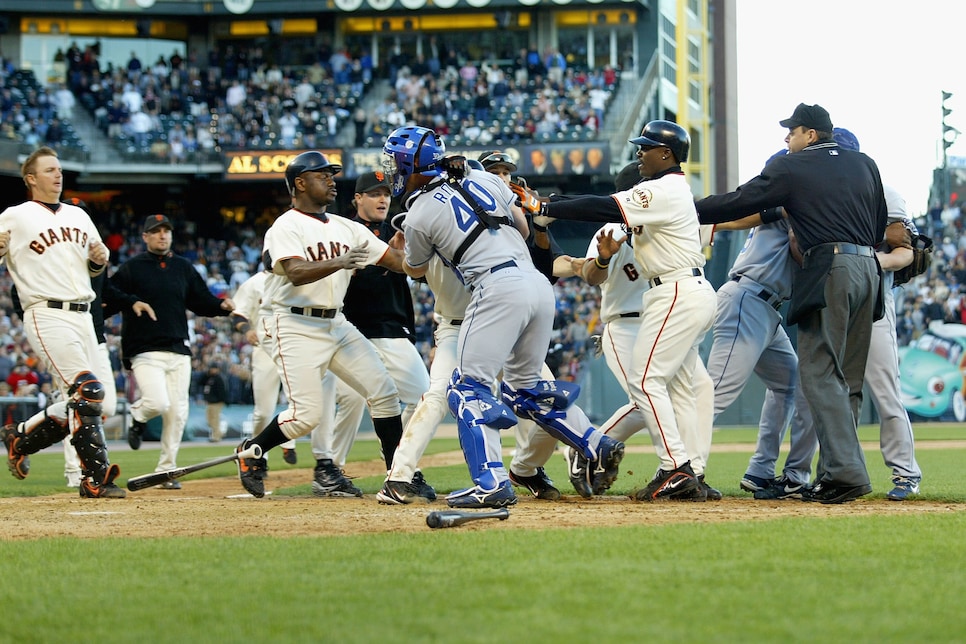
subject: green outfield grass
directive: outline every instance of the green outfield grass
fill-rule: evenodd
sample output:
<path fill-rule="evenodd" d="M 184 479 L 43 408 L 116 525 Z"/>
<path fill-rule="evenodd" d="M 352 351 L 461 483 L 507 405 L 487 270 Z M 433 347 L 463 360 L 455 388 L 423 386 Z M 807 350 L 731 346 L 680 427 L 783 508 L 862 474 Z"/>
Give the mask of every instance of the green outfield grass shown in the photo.
<path fill-rule="evenodd" d="M 925 473 L 922 500 L 948 502 L 948 512 L 791 518 L 762 521 L 536 530 L 456 530 L 314 538 L 298 537 L 182 538 L 173 515 L 170 539 L 43 539 L 0 543 L 4 572 L 0 596 L 5 607 L 0 629 L 1 642 L 531 642 L 683 640 L 697 642 L 950 642 L 966 640 L 966 618 L 961 599 L 966 593 L 966 511 L 966 449 L 927 449 L 929 441 L 966 438 L 963 426 L 918 427 L 919 459 Z M 753 446 L 754 430 L 721 430 L 714 442 L 747 443 L 747 451 L 713 453 L 707 477 L 726 494 L 747 496 L 737 486 Z M 59 453 L 37 454 L 28 480 L 0 477 L 0 496 L 35 496 L 64 491 Z M 629 454 L 613 492 L 622 493 L 648 480 L 657 462 L 651 452 Z M 141 452 L 117 451 L 113 458 L 124 467 L 124 478 L 153 470 L 158 455 L 149 442 Z M 426 476 L 441 492 L 468 484 L 464 465 L 426 469 Z M 224 453 L 230 446 L 185 446 L 178 461 L 192 464 Z M 877 496 L 887 491 L 889 474 L 876 450 L 866 453 Z M 353 451 L 352 460 L 377 458 L 376 441 L 359 441 Z M 572 493 L 557 455 L 549 471 L 566 493 Z M 459 449 L 456 439 L 441 439 L 430 446 L 433 452 Z M 367 494 L 379 489 L 381 476 L 356 480 Z M 233 474 L 229 464 L 188 478 Z M 310 464 L 310 445 L 299 442 L 301 467 Z M 875 430 L 862 428 L 862 439 L 875 440 Z M 272 468 L 290 468 L 273 455 Z"/>

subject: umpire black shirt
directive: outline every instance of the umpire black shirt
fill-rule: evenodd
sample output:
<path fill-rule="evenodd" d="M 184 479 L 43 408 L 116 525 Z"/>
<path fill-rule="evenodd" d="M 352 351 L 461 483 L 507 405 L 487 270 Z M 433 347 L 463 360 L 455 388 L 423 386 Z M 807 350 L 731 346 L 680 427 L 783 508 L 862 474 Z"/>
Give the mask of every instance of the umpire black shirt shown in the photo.
<path fill-rule="evenodd" d="M 372 265 L 356 271 L 351 280 L 344 299 L 343 311 L 347 319 L 352 323 L 368 338 L 406 338 L 415 343 L 415 319 L 413 301 L 407 277 L 404 273 L 397 273 L 380 266 Z M 370 222 L 355 216 L 352 220 L 360 223 L 387 244 L 395 232 L 389 222 Z"/>
<path fill-rule="evenodd" d="M 203 278 L 187 259 L 169 252 L 161 256 L 144 251 L 121 264 L 110 280 L 117 288 L 151 305 L 157 317 L 157 322 L 146 315 L 137 316 L 129 307 L 123 311 L 121 338 L 121 351 L 126 366 L 130 367 L 130 360 L 138 354 L 151 351 L 162 351 L 191 356 L 186 310 L 190 310 L 197 315 L 207 317 L 226 316 L 231 313 L 221 308 L 221 300 L 210 292 Z"/>
<path fill-rule="evenodd" d="M 825 141 L 808 146 L 799 152 L 778 157 L 770 161 L 760 174 L 730 193 L 706 197 L 695 203 L 702 224 L 711 224 L 734 220 L 770 208 L 782 206 L 791 218 L 797 241 L 803 253 L 816 245 L 837 242 L 848 242 L 863 246 L 876 246 L 883 237 L 887 218 L 887 208 L 879 171 L 874 161 L 863 153 L 841 149 L 835 142 Z"/>

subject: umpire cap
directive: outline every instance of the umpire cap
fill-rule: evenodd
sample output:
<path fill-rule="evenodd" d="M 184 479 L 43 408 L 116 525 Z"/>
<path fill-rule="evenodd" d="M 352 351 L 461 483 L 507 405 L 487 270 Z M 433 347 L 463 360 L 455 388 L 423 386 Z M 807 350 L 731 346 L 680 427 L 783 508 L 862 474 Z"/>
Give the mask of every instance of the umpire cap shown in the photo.
<path fill-rule="evenodd" d="M 294 183 L 295 178 L 306 172 L 313 172 L 328 169 L 334 174 L 339 174 L 342 170 L 342 165 L 331 163 L 321 152 L 315 151 L 308 151 L 298 155 L 291 160 L 285 170 L 285 180 L 286 186 L 290 194 L 294 195 L 295 190 Z"/>
<path fill-rule="evenodd" d="M 642 146 L 667 147 L 672 153 L 678 163 L 687 162 L 690 145 L 690 137 L 685 129 L 673 122 L 665 120 L 655 120 L 647 123 L 644 127 L 640 136 L 628 141 L 632 144 Z"/>

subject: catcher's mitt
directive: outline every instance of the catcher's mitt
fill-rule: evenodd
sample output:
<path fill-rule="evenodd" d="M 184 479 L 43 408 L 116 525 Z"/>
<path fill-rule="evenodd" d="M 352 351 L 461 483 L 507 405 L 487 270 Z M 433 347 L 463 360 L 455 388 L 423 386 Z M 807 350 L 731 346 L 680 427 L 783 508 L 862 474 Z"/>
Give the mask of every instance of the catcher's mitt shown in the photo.
<path fill-rule="evenodd" d="M 894 285 L 897 286 L 908 282 L 914 277 L 924 273 L 930 267 L 934 245 L 932 239 L 924 235 L 918 234 L 913 237 L 911 246 L 914 254 L 913 260 L 909 265 L 894 272 Z"/>
<path fill-rule="evenodd" d="M 912 248 L 912 238 L 910 232 L 906 227 L 902 221 L 895 221 L 887 226 L 885 233 L 885 240 L 891 249 L 903 247 L 906 248 Z"/>

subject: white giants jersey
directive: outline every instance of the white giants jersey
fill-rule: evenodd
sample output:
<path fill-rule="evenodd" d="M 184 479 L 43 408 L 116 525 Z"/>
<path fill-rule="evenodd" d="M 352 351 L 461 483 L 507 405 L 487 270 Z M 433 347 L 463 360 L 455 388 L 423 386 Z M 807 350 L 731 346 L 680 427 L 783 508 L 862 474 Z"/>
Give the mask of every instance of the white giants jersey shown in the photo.
<path fill-rule="evenodd" d="M 630 243 L 624 242 L 612 257 L 609 266 L 607 279 L 600 285 L 601 295 L 600 317 L 605 324 L 625 313 L 641 313 L 643 294 L 649 288 L 640 266 L 636 260 L 634 250 Z M 586 257 L 594 259 L 597 255 L 597 236 L 610 230 L 615 240 L 624 237 L 626 233 L 620 224 L 610 223 L 599 229 L 592 239 L 588 247 Z"/>
<path fill-rule="evenodd" d="M 367 243 L 367 265 L 376 264 L 390 248 L 361 224 L 336 215 L 330 215 L 324 221 L 316 216 L 302 212 L 293 208 L 280 216 L 268 230 L 265 237 L 265 246 L 271 258 L 273 272 L 277 275 L 284 276 L 281 260 L 297 258 L 309 261 L 324 261 L 341 255 L 349 250 Z M 324 278 L 298 287 L 285 277 L 273 288 L 272 303 L 274 311 L 288 311 L 290 307 L 325 308 L 341 308 L 353 272 L 348 270 L 338 270 Z"/>
<path fill-rule="evenodd" d="M 649 279 L 680 269 L 704 267 L 705 262 L 693 194 L 683 174 L 671 173 L 652 180 L 640 182 L 628 190 L 612 195 L 621 210 L 626 223 L 634 232 L 633 244 L 638 263 L 645 271 L 644 278 Z"/>
<path fill-rule="evenodd" d="M 22 306 L 25 310 L 47 300 L 66 302 L 92 302 L 95 298 L 88 269 L 89 248 L 91 244 L 102 241 L 100 235 L 88 214 L 78 206 L 61 203 L 56 213 L 37 201 L 30 201 L 8 208 L 0 214 L 0 231 L 9 231 L 11 236 L 8 252 L 5 259 L 17 289 Z"/>

